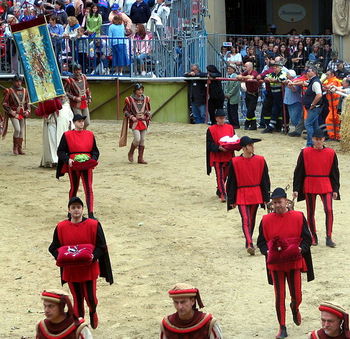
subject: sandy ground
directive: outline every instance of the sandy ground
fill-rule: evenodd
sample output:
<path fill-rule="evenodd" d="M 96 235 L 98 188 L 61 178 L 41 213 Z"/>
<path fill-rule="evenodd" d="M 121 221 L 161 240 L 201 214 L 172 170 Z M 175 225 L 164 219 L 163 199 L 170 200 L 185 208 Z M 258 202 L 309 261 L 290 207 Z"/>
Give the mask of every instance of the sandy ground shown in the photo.
<path fill-rule="evenodd" d="M 148 137 L 145 155 L 148 165 L 131 164 L 127 162 L 127 149 L 116 147 L 121 123 L 102 121 L 93 121 L 91 128 L 95 133 L 101 154 L 100 163 L 94 174 L 95 211 L 104 228 L 108 243 L 116 283 L 110 286 L 99 278 L 98 289 L 100 323 L 94 334 L 95 338 L 147 339 L 158 337 L 160 321 L 164 315 L 174 311 L 166 291 L 176 282 L 190 282 L 200 289 L 206 311 L 214 314 L 222 326 L 225 338 L 274 338 L 278 327 L 274 307 L 273 287 L 267 284 L 264 260 L 260 253 L 253 257 L 246 254 L 238 210 L 226 212 L 226 206 L 215 197 L 215 176 L 207 177 L 205 170 L 205 125 L 163 124 L 153 123 Z M 0 166 L 1 246 L 0 250 L 1 272 L 0 308 L 1 314 L 0 338 L 34 338 L 35 324 L 43 317 L 42 306 L 39 295 L 43 288 L 60 287 L 59 271 L 47 249 L 50 243 L 56 223 L 65 218 L 69 184 L 67 176 L 57 182 L 54 170 L 38 168 L 41 156 L 41 120 L 29 120 L 28 129 L 27 156 L 11 156 L 11 133 L 0 145 Z M 350 311 L 348 267 L 349 212 L 346 207 L 350 194 L 349 166 L 350 155 L 338 152 L 341 172 L 341 201 L 335 203 L 334 239 L 338 246 L 334 249 L 326 248 L 323 210 L 318 199 L 317 214 L 320 244 L 313 251 L 316 280 L 308 284 L 303 276 L 302 326 L 297 327 L 293 324 L 287 301 L 287 325 L 290 338 L 306 338 L 307 331 L 320 327 L 317 305 L 324 300 L 340 303 Z M 276 134 L 263 136 L 264 141 L 256 145 L 256 153 L 266 156 L 273 187 L 291 184 L 293 171 L 299 151 L 305 141 Z M 305 211 L 305 203 L 298 203 L 296 208 Z M 251 131 L 248 135 L 257 137 L 259 132 Z M 257 219 L 258 223 L 264 211 L 260 210 Z M 339 144 L 330 143 L 331 147 L 339 148 Z M 245 131 L 239 130 L 238 135 L 242 136 Z"/>

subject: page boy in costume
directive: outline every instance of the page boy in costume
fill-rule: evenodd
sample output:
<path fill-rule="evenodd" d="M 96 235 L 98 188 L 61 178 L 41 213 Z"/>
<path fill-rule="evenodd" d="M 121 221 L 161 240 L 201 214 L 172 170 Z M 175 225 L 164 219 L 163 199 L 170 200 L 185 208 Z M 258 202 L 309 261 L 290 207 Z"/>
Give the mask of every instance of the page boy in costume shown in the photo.
<path fill-rule="evenodd" d="M 71 216 L 71 220 L 65 220 L 61 222 L 56 226 L 53 237 L 53 241 L 49 247 L 49 252 L 54 256 L 57 264 L 61 266 L 61 274 L 62 284 L 67 282 L 74 300 L 74 311 L 77 316 L 84 317 L 84 298 L 89 308 L 91 328 L 95 329 L 98 325 L 98 318 L 96 310 L 98 302 L 96 295 L 96 283 L 98 276 L 103 277 L 111 284 L 113 284 L 113 278 L 107 246 L 103 230 L 101 224 L 95 219 L 87 219 L 83 217 L 83 202 L 77 197 L 73 197 L 68 204 L 68 211 Z M 92 249 L 92 255 L 89 260 L 79 265 L 70 264 L 66 262 L 62 265 L 62 261 L 72 251 L 72 247 L 79 245 L 90 245 Z M 77 250 L 72 260 L 79 254 Z"/>
<path fill-rule="evenodd" d="M 217 185 L 217 191 L 216 193 L 223 203 L 226 201 L 226 190 L 225 185 L 228 173 L 229 165 L 231 160 L 234 155 L 234 151 L 229 151 L 221 145 L 219 141 L 223 137 L 227 136 L 231 137 L 235 134 L 232 124 L 225 124 L 225 119 L 226 115 L 224 109 L 216 109 L 215 116 L 216 124 L 211 126 L 207 129 L 206 140 L 207 173 L 210 176 L 212 166 L 215 168 Z"/>
<path fill-rule="evenodd" d="M 138 149 L 138 163 L 143 164 L 147 164 L 143 157 L 145 146 L 145 138 L 150 121 L 151 117 L 150 97 L 144 95 L 144 86 L 140 83 L 136 83 L 134 87 L 133 94 L 125 98 L 125 103 L 123 111 L 127 120 L 128 118 L 129 128 L 132 130 L 134 138 L 131 145 L 130 149 L 128 153 L 128 159 L 131 163 L 134 161 L 133 157 L 135 149 L 139 148 Z M 126 137 L 127 131 L 123 129 L 126 134 L 120 138 Z M 128 122 L 125 119 L 123 123 Z"/>
<path fill-rule="evenodd" d="M 67 79 L 66 78 L 65 89 L 68 99 L 69 97 L 71 107 L 74 115 L 79 114 L 86 117 L 84 127 L 86 129 L 90 123 L 90 116 L 88 107 L 91 102 L 91 94 L 86 76 L 82 72 L 82 66 L 76 63 L 73 67 L 73 76 Z"/>
<path fill-rule="evenodd" d="M 349 316 L 347 312 L 341 307 L 337 305 L 331 303 L 325 302 L 320 305 L 319 309 L 321 313 L 321 320 L 322 328 L 311 332 L 308 337 L 310 339 L 350 339 L 349 322 Z"/>
<path fill-rule="evenodd" d="M 160 339 L 196 338 L 205 339 L 219 339 L 223 338 L 221 329 L 217 321 L 211 314 L 198 311 L 196 304 L 198 303 L 199 309 L 204 307 L 200 297 L 199 290 L 188 284 L 184 283 L 177 283 L 169 292 L 169 297 L 173 299 L 173 304 L 177 311 L 177 312 L 168 316 L 164 317 L 161 323 L 161 328 Z"/>
<path fill-rule="evenodd" d="M 25 154 L 22 148 L 23 140 L 25 132 L 25 119 L 29 117 L 30 113 L 29 98 L 28 92 L 26 88 L 22 87 L 22 83 L 23 81 L 22 77 L 17 74 L 13 78 L 13 86 L 9 88 L 4 90 L 3 106 L 5 114 L 4 122 L 3 123 L 2 138 L 5 138 L 8 128 L 8 120 L 10 119 L 14 129 L 13 138 L 13 154 L 18 155 L 18 154 L 23 155 Z"/>
<path fill-rule="evenodd" d="M 340 187 L 338 162 L 336 154 L 334 150 L 324 146 L 324 132 L 319 129 L 314 132 L 312 137 L 313 147 L 307 147 L 301 150 L 294 173 L 293 186 L 293 195 L 300 201 L 305 199 L 307 211 L 307 218 L 312 236 L 312 241 L 313 245 L 318 245 L 318 238 L 316 232 L 315 214 L 316 198 L 319 194 L 323 203 L 326 219 L 326 246 L 333 247 L 337 246 L 332 239 L 333 217 L 332 200 L 340 200 L 339 189 Z"/>
<path fill-rule="evenodd" d="M 76 129 L 68 131 L 63 134 L 57 151 L 58 159 L 58 164 L 56 174 L 56 178 L 58 179 L 66 173 L 68 173 L 70 181 L 70 185 L 69 198 L 76 196 L 78 191 L 80 179 L 82 178 L 89 218 L 94 218 L 94 198 L 92 186 L 93 168 L 98 165 L 99 152 L 93 132 L 84 129 L 84 121 L 87 117 L 78 114 L 73 117 L 73 121 Z M 76 157 L 78 155 L 82 155 L 82 154 L 86 156 L 86 162 L 79 162 Z"/>
<path fill-rule="evenodd" d="M 50 339 L 54 338 L 77 339 L 93 339 L 92 335 L 85 320 L 77 317 L 74 313 L 69 295 L 65 291 L 51 290 L 44 290 L 41 295 L 43 302 L 45 316 L 46 318 L 38 323 L 36 329 L 36 339 Z M 67 307 L 67 312 L 65 312 L 65 307 Z"/>
<path fill-rule="evenodd" d="M 263 216 L 259 229 L 259 235 L 257 244 L 262 254 L 266 256 L 269 283 L 273 284 L 275 293 L 275 304 L 278 321 L 280 326 L 276 338 L 287 338 L 285 296 L 286 298 L 286 280 L 288 283 L 291 299 L 290 305 L 293 316 L 293 321 L 299 327 L 301 323 L 301 315 L 299 311 L 299 307 L 302 301 L 301 280 L 301 272 L 307 272 L 308 282 L 314 279 L 310 248 L 311 244 L 311 235 L 305 218 L 302 212 L 287 209 L 287 196 L 285 191 L 281 188 L 276 188 L 271 195 L 274 208 L 274 212 Z"/>
<path fill-rule="evenodd" d="M 239 156 L 232 158 L 229 170 L 228 178 L 226 186 L 227 194 L 227 210 L 229 211 L 237 206 L 242 220 L 242 227 L 246 242 L 247 252 L 251 255 L 255 255 L 255 250 L 252 238 L 255 226 L 256 215 L 259 205 L 264 208 L 266 203 L 269 201 L 270 181 L 267 164 L 264 157 L 259 155 L 254 155 L 254 143 L 261 141 L 261 139 L 253 139 L 247 136 L 243 136 L 240 140 L 240 145 L 244 153 Z"/>

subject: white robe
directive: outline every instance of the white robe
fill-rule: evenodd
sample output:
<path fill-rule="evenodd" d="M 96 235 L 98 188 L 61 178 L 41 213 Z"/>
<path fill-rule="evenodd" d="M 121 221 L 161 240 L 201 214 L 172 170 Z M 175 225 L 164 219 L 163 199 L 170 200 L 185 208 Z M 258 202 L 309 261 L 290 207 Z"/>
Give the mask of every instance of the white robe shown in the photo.
<path fill-rule="evenodd" d="M 68 101 L 62 104 L 62 108 L 59 112 L 59 114 L 55 113 L 50 114 L 48 117 L 43 119 L 43 154 L 40 166 L 43 167 L 52 167 L 56 165 L 58 161 L 57 153 L 57 149 L 61 139 L 63 133 L 69 130 L 74 128 L 73 122 L 72 120 L 74 115 L 71 109 Z"/>

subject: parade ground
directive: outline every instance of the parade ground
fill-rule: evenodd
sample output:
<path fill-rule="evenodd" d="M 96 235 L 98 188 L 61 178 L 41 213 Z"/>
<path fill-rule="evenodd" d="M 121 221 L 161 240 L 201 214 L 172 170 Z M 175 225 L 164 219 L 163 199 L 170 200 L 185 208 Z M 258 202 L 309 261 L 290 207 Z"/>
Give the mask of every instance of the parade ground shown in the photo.
<path fill-rule="evenodd" d="M 249 256 L 245 249 L 240 217 L 237 208 L 227 213 L 226 206 L 216 196 L 215 173 L 207 177 L 205 165 L 205 135 L 207 126 L 173 123 L 152 123 L 146 139 L 145 158 L 149 165 L 131 164 L 126 160 L 131 138 L 129 131 L 128 147 L 119 148 L 118 143 L 121 121 L 92 121 L 89 128 L 94 132 L 100 152 L 99 165 L 94 172 L 95 216 L 101 221 L 108 243 L 115 283 L 110 286 L 100 278 L 97 287 L 99 326 L 92 334 L 98 339 L 154 339 L 159 337 L 159 324 L 163 316 L 175 312 L 167 292 L 176 282 L 188 282 L 199 289 L 205 306 L 204 311 L 211 313 L 219 320 L 225 338 L 256 338 L 267 339 L 275 337 L 278 327 L 274 306 L 273 286 L 268 285 L 264 258 L 259 252 L 254 256 Z M 26 156 L 12 156 L 12 127 L 0 146 L 1 260 L 1 287 L 0 294 L 2 319 L 0 329 L 0 338 L 35 338 L 35 325 L 44 317 L 40 294 L 43 289 L 60 288 L 59 270 L 48 250 L 56 224 L 66 218 L 69 186 L 67 175 L 59 180 L 55 179 L 55 169 L 39 168 L 42 151 L 42 121 L 37 119 L 28 120 Z M 325 246 L 324 214 L 322 204 L 318 198 L 316 213 L 319 245 L 312 248 L 315 276 L 315 280 L 308 284 L 303 273 L 303 301 L 300 309 L 303 321 L 300 327 L 294 326 L 289 306 L 289 294 L 286 301 L 288 334 L 290 338 L 306 338 L 308 332 L 321 327 L 318 306 L 320 302 L 327 301 L 342 305 L 345 309 L 350 310 L 348 267 L 350 230 L 349 224 L 350 214 L 349 208 L 350 190 L 349 168 L 350 154 L 341 153 L 340 144 L 331 141 L 328 145 L 337 151 L 341 176 L 340 201 L 334 201 L 334 226 L 333 239 L 338 245 L 333 249 Z M 238 136 L 262 137 L 263 141 L 255 145 L 255 152 L 265 157 L 269 168 L 272 187 L 292 185 L 293 172 L 298 155 L 305 142 L 302 138 L 292 138 L 281 134 L 263 135 L 258 131 L 246 131 L 239 129 Z M 305 211 L 305 202 L 297 202 L 295 209 Z M 257 218 L 259 224 L 264 211 L 260 208 Z M 81 186 L 79 194 L 85 204 L 85 196 Z M 258 223 L 254 233 L 254 245 L 258 235 Z M 287 192 L 290 198 L 292 191 L 290 187 Z M 62 289 L 69 291 L 67 284 Z"/>

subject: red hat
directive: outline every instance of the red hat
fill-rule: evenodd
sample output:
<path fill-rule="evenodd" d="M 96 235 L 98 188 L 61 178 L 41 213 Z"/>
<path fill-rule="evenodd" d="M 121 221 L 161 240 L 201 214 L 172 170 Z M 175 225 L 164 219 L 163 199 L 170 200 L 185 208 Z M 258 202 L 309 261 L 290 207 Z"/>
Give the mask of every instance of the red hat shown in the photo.
<path fill-rule="evenodd" d="M 168 291 L 169 295 L 169 297 L 174 298 L 182 298 L 191 297 L 195 298 L 199 308 L 203 308 L 204 306 L 201 299 L 198 289 L 188 284 L 184 283 L 176 283 L 172 289 Z"/>
<path fill-rule="evenodd" d="M 340 306 L 331 303 L 325 302 L 319 306 L 319 310 L 321 311 L 330 313 L 336 316 L 340 319 L 343 320 L 342 328 L 344 332 L 346 338 L 350 338 L 349 323 L 349 314 Z"/>
<path fill-rule="evenodd" d="M 68 315 L 74 315 L 74 313 L 71 301 L 69 296 L 66 292 L 59 290 L 44 290 L 41 295 L 41 299 L 59 304 L 62 304 L 63 308 L 64 308 L 66 304 L 68 308 Z"/>

